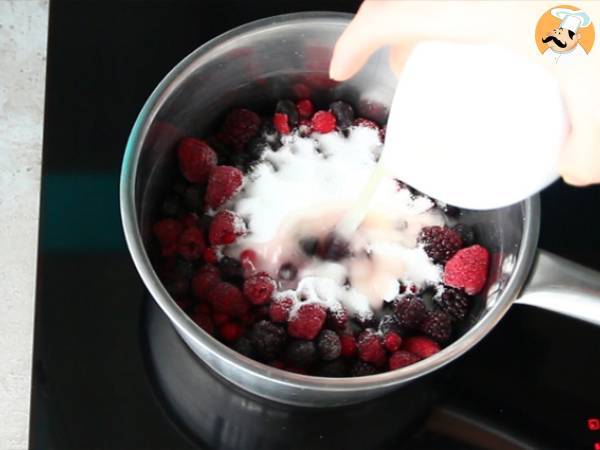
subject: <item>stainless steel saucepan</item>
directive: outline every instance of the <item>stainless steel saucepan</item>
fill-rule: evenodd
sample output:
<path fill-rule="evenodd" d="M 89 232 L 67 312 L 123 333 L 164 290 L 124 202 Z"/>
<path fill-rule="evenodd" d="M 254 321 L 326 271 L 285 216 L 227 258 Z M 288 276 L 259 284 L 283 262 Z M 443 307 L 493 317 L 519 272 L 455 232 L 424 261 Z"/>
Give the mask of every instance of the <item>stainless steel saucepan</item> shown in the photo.
<path fill-rule="evenodd" d="M 331 53 L 336 40 L 351 19 L 352 15 L 333 13 L 299 13 L 264 19 L 234 29 L 204 44 L 182 61 L 166 76 L 147 100 L 132 130 L 124 156 L 120 191 L 122 220 L 128 245 L 136 266 L 147 288 L 180 335 L 198 357 L 226 379 L 247 390 L 264 397 L 286 403 L 311 406 L 330 406 L 360 402 L 383 394 L 443 366 L 469 350 L 491 330 L 514 302 L 534 305 L 600 324 L 600 274 L 553 255 L 537 250 L 539 222 L 539 199 L 535 197 L 518 204 L 498 210 L 465 212 L 464 221 L 474 226 L 481 241 L 492 253 L 489 283 L 484 291 L 485 305 L 472 313 L 471 326 L 462 337 L 434 356 L 400 370 L 364 377 L 338 379 L 307 376 L 276 369 L 247 358 L 225 346 L 199 328 L 175 303 L 160 281 L 152 265 L 148 250 L 151 242 L 150 226 L 169 176 L 175 171 L 172 149 L 182 135 L 204 136 L 222 118 L 222 114 L 234 106 L 245 106 L 259 109 L 282 98 L 297 98 L 310 92 L 311 97 L 323 100 L 344 99 L 356 105 L 359 115 L 381 121 L 385 119 L 397 80 L 388 68 L 385 50 L 377 53 L 357 76 L 345 83 L 335 84 L 327 76 Z"/>

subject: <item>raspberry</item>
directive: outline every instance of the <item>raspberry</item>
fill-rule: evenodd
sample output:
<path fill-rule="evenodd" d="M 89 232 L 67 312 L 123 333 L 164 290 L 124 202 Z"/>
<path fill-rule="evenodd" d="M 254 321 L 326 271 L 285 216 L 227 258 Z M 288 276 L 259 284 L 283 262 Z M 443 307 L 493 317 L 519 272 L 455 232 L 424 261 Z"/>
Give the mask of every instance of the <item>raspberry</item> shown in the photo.
<path fill-rule="evenodd" d="M 439 304 L 440 308 L 444 311 L 454 320 L 461 320 L 465 318 L 469 309 L 469 300 L 466 294 L 462 290 L 451 288 L 445 288 L 443 293 L 440 295 Z"/>
<path fill-rule="evenodd" d="M 235 214 L 233 212 L 226 210 L 222 210 L 215 215 L 211 223 L 209 231 L 209 241 L 211 245 L 228 244 L 235 242 L 236 238 L 245 234 L 246 231 L 244 222 Z"/>
<path fill-rule="evenodd" d="M 321 306 L 317 304 L 308 304 L 300 306 L 296 313 L 288 322 L 288 334 L 295 338 L 310 340 L 314 339 L 321 329 L 326 318 L 326 310 Z"/>
<path fill-rule="evenodd" d="M 313 364 L 317 361 L 317 350 L 314 342 L 307 340 L 292 340 L 287 347 L 285 351 L 285 358 L 288 363 L 294 366 L 303 367 L 309 366 Z"/>
<path fill-rule="evenodd" d="M 217 163 L 217 156 L 214 150 L 205 141 L 188 137 L 181 140 L 177 150 L 180 171 L 187 180 L 192 183 L 202 183 L 206 181 L 211 170 Z"/>
<path fill-rule="evenodd" d="M 188 260 L 195 260 L 201 258 L 202 255 L 205 248 L 205 243 L 202 231 L 196 227 L 189 227 L 180 235 L 178 246 L 178 253 L 184 258 Z"/>
<path fill-rule="evenodd" d="M 386 333 L 383 337 L 383 344 L 386 349 L 391 352 L 397 351 L 400 347 L 402 342 L 402 338 L 396 333 L 392 331 Z"/>
<path fill-rule="evenodd" d="M 257 132 L 259 128 L 261 121 L 260 117 L 253 112 L 245 109 L 234 109 L 227 116 L 218 134 L 219 140 L 225 144 L 230 146 L 240 152 L 244 147 Z"/>
<path fill-rule="evenodd" d="M 193 321 L 205 331 L 211 335 L 214 331 L 214 325 L 209 315 L 203 311 L 201 309 L 197 308 L 194 313 L 193 318 L 192 316 Z"/>
<path fill-rule="evenodd" d="M 232 284 L 225 282 L 218 282 L 212 289 L 208 295 L 208 300 L 213 306 L 215 310 L 233 317 L 238 317 L 242 316 L 249 311 L 250 307 L 249 303 L 244 299 L 241 290 Z"/>
<path fill-rule="evenodd" d="M 427 312 L 424 304 L 420 298 L 411 294 L 407 294 L 398 298 L 394 302 L 394 315 L 400 326 L 410 329 L 418 327 L 421 322 L 425 317 Z"/>
<path fill-rule="evenodd" d="M 166 218 L 161 220 L 153 225 L 152 229 L 155 236 L 159 242 L 162 246 L 166 246 L 170 244 L 176 244 L 182 232 L 183 228 L 182 224 L 178 221 L 174 219 L 170 218 Z"/>
<path fill-rule="evenodd" d="M 334 130 L 336 126 L 336 119 L 334 115 L 330 112 L 326 111 L 319 111 L 314 114 L 311 120 L 311 124 L 314 131 L 323 134 L 328 133 Z"/>
<path fill-rule="evenodd" d="M 213 264 L 217 262 L 218 260 L 218 252 L 217 248 L 213 247 L 206 247 L 203 253 L 203 258 L 206 263 Z"/>
<path fill-rule="evenodd" d="M 270 319 L 274 322 L 279 323 L 283 323 L 287 322 L 289 315 L 291 309 L 293 305 L 293 299 L 286 297 L 280 297 L 275 299 L 270 303 L 269 308 L 269 313 Z"/>
<path fill-rule="evenodd" d="M 219 328 L 219 332 L 224 341 L 233 342 L 237 340 L 241 335 L 241 328 L 239 324 L 231 322 L 223 323 Z"/>
<path fill-rule="evenodd" d="M 348 334 L 340 336 L 341 350 L 341 355 L 345 357 L 353 357 L 356 353 L 357 349 L 357 345 L 354 336 Z"/>
<path fill-rule="evenodd" d="M 329 109 L 336 119 L 336 122 L 339 128 L 343 130 L 349 128 L 352 124 L 354 117 L 354 112 L 352 107 L 348 104 L 342 101 L 337 101 L 332 103 L 329 107 Z"/>
<path fill-rule="evenodd" d="M 350 376 L 356 377 L 372 375 L 377 373 L 377 369 L 372 365 L 361 360 L 356 360 L 353 364 L 350 369 Z"/>
<path fill-rule="evenodd" d="M 446 227 L 433 226 L 429 227 L 424 227 L 421 231 L 418 237 L 418 242 L 422 243 L 427 254 L 434 262 L 444 264 L 462 247 L 462 240 L 459 234 L 455 231 Z"/>
<path fill-rule="evenodd" d="M 294 127 L 298 124 L 299 114 L 296 108 L 296 106 L 293 101 L 287 100 L 279 100 L 277 104 L 275 109 L 276 113 L 284 114 L 287 115 L 288 122 L 291 127 Z"/>
<path fill-rule="evenodd" d="M 316 341 L 317 345 L 317 349 L 320 357 L 324 360 L 329 361 L 333 360 L 337 358 L 341 355 L 341 346 L 340 339 L 334 331 L 325 329 L 321 331 Z"/>
<path fill-rule="evenodd" d="M 286 334 L 284 329 L 280 326 L 264 320 L 254 324 L 250 331 L 249 337 L 258 356 L 262 359 L 267 361 L 275 359 L 282 351 L 286 341 Z"/>
<path fill-rule="evenodd" d="M 485 248 L 479 245 L 474 245 L 469 247 L 461 249 L 447 262 L 444 272 L 444 283 L 452 287 L 459 288 L 463 288 L 467 294 L 474 295 L 481 291 L 485 284 L 487 276 L 489 261 L 489 253 Z"/>
<path fill-rule="evenodd" d="M 256 253 L 252 250 L 248 249 L 241 252 L 240 257 L 240 262 L 245 276 L 252 275 L 256 271 L 257 257 Z"/>
<path fill-rule="evenodd" d="M 291 131 L 287 114 L 281 113 L 275 113 L 273 118 L 273 122 L 276 129 L 280 134 L 290 134 Z"/>
<path fill-rule="evenodd" d="M 409 338 L 404 341 L 403 349 L 418 356 L 422 358 L 426 358 L 440 351 L 440 346 L 434 341 L 426 337 L 422 336 L 415 336 Z"/>
<path fill-rule="evenodd" d="M 215 312 L 212 316 L 213 322 L 218 326 L 222 325 L 229 322 L 230 318 L 225 314 L 219 312 Z"/>
<path fill-rule="evenodd" d="M 353 126 L 358 127 L 362 127 L 371 128 L 377 130 L 379 130 L 379 126 L 374 122 L 368 119 L 361 117 L 355 119 L 352 123 Z"/>
<path fill-rule="evenodd" d="M 426 335 L 439 342 L 444 342 L 448 340 L 452 331 L 451 319 L 447 313 L 438 310 L 429 312 L 425 319 L 421 322 L 420 329 Z"/>
<path fill-rule="evenodd" d="M 244 294 L 249 301 L 254 304 L 257 305 L 263 304 L 270 300 L 272 294 L 275 288 L 275 283 L 268 274 L 261 272 L 245 280 L 243 287 Z"/>
<path fill-rule="evenodd" d="M 214 266 L 206 265 L 199 269 L 195 276 L 192 278 L 191 285 L 192 291 L 196 298 L 203 300 L 208 299 L 208 294 L 212 289 L 220 280 L 218 270 Z"/>
<path fill-rule="evenodd" d="M 385 362 L 386 358 L 385 350 L 379 337 L 371 330 L 366 330 L 359 335 L 357 344 L 359 357 L 364 361 L 374 364 L 376 366 L 380 366 Z"/>
<path fill-rule="evenodd" d="M 317 367 L 315 371 L 315 375 L 323 377 L 329 377 L 334 378 L 343 377 L 347 376 L 348 372 L 348 367 L 346 362 L 341 359 L 335 359 L 337 360 L 323 362 Z"/>
<path fill-rule="evenodd" d="M 243 173 L 237 168 L 229 166 L 215 166 L 211 171 L 208 178 L 208 183 L 205 197 L 205 201 L 208 206 L 213 209 L 217 208 L 233 197 L 241 188 L 243 183 Z"/>
<path fill-rule="evenodd" d="M 475 244 L 475 239 L 476 241 L 474 229 L 470 226 L 465 224 L 460 223 L 451 228 L 455 231 L 462 237 L 463 246 L 467 247 Z"/>
<path fill-rule="evenodd" d="M 414 354 L 404 350 L 400 350 L 393 353 L 390 357 L 388 361 L 390 371 L 391 370 L 395 370 L 418 362 L 421 358 Z"/>
<path fill-rule="evenodd" d="M 296 108 L 300 117 L 304 119 L 308 119 L 313 115 L 314 111 L 314 107 L 310 99 L 302 99 L 296 102 Z"/>

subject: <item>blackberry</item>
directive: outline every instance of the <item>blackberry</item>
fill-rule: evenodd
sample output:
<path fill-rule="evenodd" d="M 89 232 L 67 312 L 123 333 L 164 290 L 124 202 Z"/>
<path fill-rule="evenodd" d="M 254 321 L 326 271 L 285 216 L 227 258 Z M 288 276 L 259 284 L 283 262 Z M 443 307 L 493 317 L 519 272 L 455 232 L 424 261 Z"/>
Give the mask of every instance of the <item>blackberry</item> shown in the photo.
<path fill-rule="evenodd" d="M 178 276 L 170 280 L 165 283 L 165 287 L 171 296 L 176 298 L 184 296 L 188 293 L 190 286 L 190 281 L 184 277 Z"/>
<path fill-rule="evenodd" d="M 183 203 L 186 209 L 191 212 L 201 212 L 203 209 L 203 200 L 205 193 L 205 186 L 198 184 L 193 184 L 186 189 L 183 195 Z"/>
<path fill-rule="evenodd" d="M 281 352 L 286 342 L 286 333 L 283 327 L 274 324 L 266 320 L 262 320 L 254 324 L 250 332 L 249 338 L 253 347 L 256 352 L 258 357 L 267 361 L 275 359 Z"/>
<path fill-rule="evenodd" d="M 476 239 L 474 230 L 471 226 L 464 224 L 460 223 L 451 228 L 455 231 L 460 235 L 462 239 L 462 243 L 464 247 L 468 247 L 476 243 Z"/>
<path fill-rule="evenodd" d="M 435 341 L 442 343 L 448 340 L 452 331 L 451 317 L 443 311 L 438 310 L 429 312 L 426 317 L 422 322 L 420 326 L 420 330 Z"/>
<path fill-rule="evenodd" d="M 330 104 L 329 108 L 332 114 L 335 116 L 337 125 L 342 130 L 349 128 L 351 126 L 354 119 L 354 112 L 352 107 L 348 104 L 342 101 L 337 101 Z"/>
<path fill-rule="evenodd" d="M 407 294 L 394 301 L 394 315 L 399 325 L 406 328 L 411 329 L 418 327 L 421 322 L 425 317 L 427 313 L 426 308 L 422 300 L 418 297 L 411 294 Z"/>
<path fill-rule="evenodd" d="M 169 194 L 164 200 L 161 206 L 161 210 L 162 214 L 168 217 L 177 217 L 183 213 L 180 197 L 176 194 Z"/>
<path fill-rule="evenodd" d="M 241 263 L 236 259 L 226 256 L 225 256 L 220 259 L 218 263 L 218 267 L 224 280 L 229 281 L 236 283 L 243 283 L 243 269 Z"/>
<path fill-rule="evenodd" d="M 285 114 L 287 115 L 289 124 L 291 127 L 295 127 L 298 123 L 299 116 L 296 107 L 295 103 L 289 100 L 278 100 L 276 107 L 275 112 Z"/>
<path fill-rule="evenodd" d="M 172 187 L 172 192 L 177 195 L 179 196 L 183 195 L 185 191 L 189 184 L 181 175 L 173 184 Z"/>
<path fill-rule="evenodd" d="M 439 301 L 439 307 L 450 316 L 452 320 L 461 320 L 465 318 L 468 312 L 470 304 L 467 294 L 463 291 L 455 288 L 446 287 L 444 291 L 440 296 Z"/>
<path fill-rule="evenodd" d="M 462 238 L 457 232 L 447 227 L 432 226 L 430 227 L 424 227 L 421 231 L 418 237 L 418 242 L 422 243 L 427 254 L 435 263 L 445 264 L 462 246 Z"/>
<path fill-rule="evenodd" d="M 322 331 L 317 338 L 317 348 L 320 358 L 327 361 L 331 361 L 337 359 L 341 354 L 341 345 L 340 340 L 338 336 L 334 331 L 326 329 Z"/>
<path fill-rule="evenodd" d="M 196 271 L 196 266 L 193 262 L 180 257 L 177 257 L 174 265 L 173 272 L 176 277 L 181 277 L 190 280 L 194 275 Z"/>
<path fill-rule="evenodd" d="M 332 361 L 327 361 L 322 363 L 318 365 L 315 371 L 315 375 L 323 377 L 336 377 L 334 378 L 344 377 L 348 375 L 348 366 L 346 362 L 339 358 Z"/>
<path fill-rule="evenodd" d="M 377 373 L 377 369 L 372 365 L 361 360 L 356 360 L 352 365 L 349 372 L 351 376 L 355 377 L 372 375 Z"/>
<path fill-rule="evenodd" d="M 303 252 L 308 256 L 313 256 L 317 253 L 319 241 L 316 237 L 309 236 L 303 238 L 299 241 L 299 245 Z"/>
<path fill-rule="evenodd" d="M 287 347 L 285 351 L 285 358 L 288 363 L 294 366 L 305 367 L 312 365 L 317 361 L 317 350 L 313 341 L 303 340 L 292 340 Z"/>
<path fill-rule="evenodd" d="M 245 337 L 240 337 L 234 345 L 233 348 L 241 354 L 250 358 L 254 358 L 254 349 L 252 343 L 249 338 Z"/>

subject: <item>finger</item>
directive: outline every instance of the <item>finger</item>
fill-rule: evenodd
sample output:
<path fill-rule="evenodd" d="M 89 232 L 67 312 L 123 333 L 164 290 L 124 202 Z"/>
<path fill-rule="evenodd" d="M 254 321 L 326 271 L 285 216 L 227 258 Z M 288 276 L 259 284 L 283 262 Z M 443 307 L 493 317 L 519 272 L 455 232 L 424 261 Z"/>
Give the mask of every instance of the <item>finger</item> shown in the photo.
<path fill-rule="evenodd" d="M 399 76 L 408 58 L 414 47 L 414 43 L 407 43 L 403 45 L 396 45 L 390 49 L 390 66 L 392 70 L 397 77 Z"/>
<path fill-rule="evenodd" d="M 564 180 L 569 184 L 576 186 L 584 186 L 596 183 L 600 183 L 600 121 L 594 121 L 589 119 L 585 122 L 579 121 L 570 136 L 559 162 L 559 171 Z"/>

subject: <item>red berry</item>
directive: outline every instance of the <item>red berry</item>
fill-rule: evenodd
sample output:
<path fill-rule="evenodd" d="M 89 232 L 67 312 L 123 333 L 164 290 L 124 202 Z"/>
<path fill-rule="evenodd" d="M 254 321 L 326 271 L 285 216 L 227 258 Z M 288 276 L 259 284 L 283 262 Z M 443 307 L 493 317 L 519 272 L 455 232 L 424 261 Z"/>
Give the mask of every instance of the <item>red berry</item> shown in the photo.
<path fill-rule="evenodd" d="M 214 332 L 214 325 L 210 316 L 199 308 L 197 308 L 193 316 L 193 321 L 208 333 L 211 334 Z"/>
<path fill-rule="evenodd" d="M 386 359 L 386 353 L 379 337 L 373 331 L 365 331 L 359 335 L 357 343 L 358 352 L 360 359 L 378 366 L 382 365 Z"/>
<path fill-rule="evenodd" d="M 268 274 L 261 272 L 249 278 L 244 281 L 243 290 L 245 297 L 252 303 L 258 305 L 263 304 L 270 300 L 272 294 L 275 288 L 275 284 L 272 278 Z"/>
<path fill-rule="evenodd" d="M 205 248 L 205 243 L 202 231 L 196 227 L 190 227 L 184 230 L 179 239 L 178 248 L 178 253 L 184 258 L 188 260 L 195 260 L 201 257 Z"/>
<path fill-rule="evenodd" d="M 178 241 L 183 229 L 183 227 L 181 223 L 175 219 L 170 218 L 166 218 L 161 220 L 153 225 L 152 229 L 155 236 L 163 247 L 170 244 L 176 244 Z"/>
<path fill-rule="evenodd" d="M 296 107 L 300 118 L 307 119 L 311 117 L 313 115 L 314 111 L 314 107 L 310 99 L 303 99 L 296 102 Z"/>
<path fill-rule="evenodd" d="M 205 262 L 211 264 L 213 264 L 217 262 L 219 258 L 219 252 L 217 248 L 213 247 L 206 247 L 203 253 L 203 257 Z"/>
<path fill-rule="evenodd" d="M 256 270 L 257 257 L 256 252 L 250 249 L 245 249 L 247 250 L 242 251 L 240 255 L 240 261 L 243 269 L 246 276 L 252 275 Z"/>
<path fill-rule="evenodd" d="M 288 334 L 295 338 L 309 340 L 314 339 L 322 328 L 326 318 L 326 310 L 321 306 L 317 304 L 307 304 L 301 306 L 292 317 L 288 320 Z"/>
<path fill-rule="evenodd" d="M 489 261 L 489 253 L 485 248 L 479 245 L 474 245 L 469 247 L 461 249 L 447 262 L 444 272 L 444 283 L 452 287 L 464 289 L 467 294 L 472 295 L 479 293 L 486 283 Z"/>
<path fill-rule="evenodd" d="M 319 111 L 314 114 L 311 120 L 311 124 L 314 131 L 325 134 L 330 132 L 334 130 L 336 126 L 336 121 L 335 117 L 331 112 L 327 111 Z"/>
<path fill-rule="evenodd" d="M 379 130 L 379 126 L 374 122 L 368 119 L 361 117 L 354 119 L 352 123 L 353 126 L 358 127 L 364 127 L 371 128 L 377 130 Z"/>
<path fill-rule="evenodd" d="M 239 151 L 243 150 L 244 146 L 255 136 L 260 126 L 261 120 L 257 114 L 251 111 L 244 109 L 235 109 L 230 112 L 226 118 L 218 134 L 219 140 L 225 144 L 230 146 Z"/>
<path fill-rule="evenodd" d="M 356 339 L 351 335 L 340 335 L 341 349 L 341 355 L 345 357 L 352 357 L 356 354 L 357 348 Z"/>
<path fill-rule="evenodd" d="M 383 342 L 385 347 L 388 351 L 393 352 L 397 351 L 400 347 L 402 343 L 402 338 L 396 333 L 392 331 L 388 331 L 383 337 Z"/>
<path fill-rule="evenodd" d="M 287 322 L 290 312 L 294 303 L 292 299 L 288 297 L 280 297 L 275 299 L 270 303 L 269 308 L 269 316 L 272 321 L 278 323 L 282 323 Z"/>
<path fill-rule="evenodd" d="M 426 337 L 422 336 L 416 336 L 408 338 L 404 341 L 403 349 L 418 356 L 422 358 L 426 358 L 440 351 L 440 346 L 434 341 Z"/>
<path fill-rule="evenodd" d="M 219 328 L 219 332 L 224 341 L 230 342 L 234 342 L 241 336 L 242 332 L 240 325 L 232 322 L 222 324 Z"/>
<path fill-rule="evenodd" d="M 225 282 L 218 282 L 212 289 L 208 295 L 208 300 L 212 305 L 216 311 L 226 314 L 232 317 L 241 317 L 249 311 L 250 305 L 243 297 L 241 290 L 232 284 Z"/>
<path fill-rule="evenodd" d="M 241 188 L 243 183 L 243 173 L 237 168 L 229 166 L 215 166 L 211 171 L 208 179 L 208 183 L 205 197 L 205 201 L 208 206 L 213 209 L 217 208 L 233 197 Z"/>
<path fill-rule="evenodd" d="M 211 245 L 228 244 L 235 242 L 236 238 L 245 234 L 246 231 L 244 222 L 235 214 L 233 212 L 226 210 L 222 210 L 215 215 L 211 223 L 209 231 L 209 241 Z"/>
<path fill-rule="evenodd" d="M 220 280 L 219 272 L 218 269 L 210 265 L 206 265 L 201 268 L 198 271 L 192 279 L 191 286 L 192 291 L 196 298 L 203 300 L 208 299 L 208 295 L 212 289 Z"/>
<path fill-rule="evenodd" d="M 273 119 L 273 123 L 277 131 L 281 134 L 289 134 L 291 131 L 289 124 L 288 115 L 284 113 L 275 113 Z"/>
<path fill-rule="evenodd" d="M 229 322 L 230 318 L 225 314 L 219 312 L 215 312 L 214 314 L 213 312 L 212 318 L 214 323 L 219 326 Z"/>
<path fill-rule="evenodd" d="M 188 137 L 181 140 L 179 144 L 177 152 L 180 170 L 185 178 L 192 183 L 202 183 L 206 181 L 211 170 L 217 163 L 217 156 L 215 152 L 205 141 Z"/>
<path fill-rule="evenodd" d="M 395 370 L 412 364 L 418 362 L 421 358 L 414 354 L 404 350 L 400 350 L 393 353 L 390 357 L 388 362 L 390 370 Z"/>

